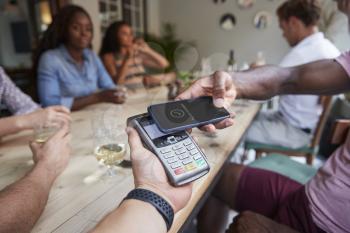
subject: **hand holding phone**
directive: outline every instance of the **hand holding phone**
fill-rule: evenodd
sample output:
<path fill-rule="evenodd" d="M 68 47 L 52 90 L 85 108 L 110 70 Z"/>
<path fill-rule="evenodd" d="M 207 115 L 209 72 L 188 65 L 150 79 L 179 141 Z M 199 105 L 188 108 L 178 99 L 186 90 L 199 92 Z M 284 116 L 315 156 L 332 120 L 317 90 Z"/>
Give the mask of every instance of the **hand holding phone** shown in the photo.
<path fill-rule="evenodd" d="M 175 132 L 184 130 L 205 125 L 218 123 L 231 116 L 229 112 L 224 108 L 218 108 L 214 106 L 213 101 L 211 96 L 206 96 L 193 99 L 183 100 L 159 104 L 148 106 L 148 112 L 162 132 L 167 133 Z"/>
<path fill-rule="evenodd" d="M 203 96 L 211 95 L 213 99 L 214 105 L 217 107 L 229 107 L 233 102 L 236 98 L 238 94 L 238 90 L 233 80 L 233 77 L 229 73 L 221 71 L 216 71 L 215 73 L 209 76 L 202 77 L 194 82 L 189 88 L 179 95 L 176 99 L 180 100 L 191 99 Z M 225 128 L 231 126 L 234 122 L 232 118 L 228 118 L 224 120 L 214 124 L 205 125 L 199 129 L 209 132 L 213 132 L 217 129 Z"/>

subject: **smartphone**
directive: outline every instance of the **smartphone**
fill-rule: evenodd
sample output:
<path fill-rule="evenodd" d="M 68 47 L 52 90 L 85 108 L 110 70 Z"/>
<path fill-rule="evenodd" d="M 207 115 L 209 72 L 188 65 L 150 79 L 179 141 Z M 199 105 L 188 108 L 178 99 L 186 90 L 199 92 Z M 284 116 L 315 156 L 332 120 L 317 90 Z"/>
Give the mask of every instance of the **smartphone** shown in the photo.
<path fill-rule="evenodd" d="M 208 163 L 206 157 L 197 144 L 189 134 L 187 131 L 180 131 L 175 133 L 167 134 L 160 131 L 150 116 L 146 113 L 144 114 L 138 115 L 128 118 L 127 122 L 128 126 L 134 127 L 137 130 L 144 145 L 157 156 L 165 169 L 168 179 L 173 186 L 180 186 L 193 181 L 203 176 L 209 172 L 210 168 Z"/>
<path fill-rule="evenodd" d="M 186 100 L 176 101 L 165 103 L 160 104 L 152 105 L 148 107 L 148 112 L 155 122 L 161 131 L 165 133 L 169 133 L 183 130 L 204 125 L 216 123 L 230 117 L 230 113 L 224 108 L 218 108 L 214 106 L 212 97 L 208 96 L 198 98 Z"/>

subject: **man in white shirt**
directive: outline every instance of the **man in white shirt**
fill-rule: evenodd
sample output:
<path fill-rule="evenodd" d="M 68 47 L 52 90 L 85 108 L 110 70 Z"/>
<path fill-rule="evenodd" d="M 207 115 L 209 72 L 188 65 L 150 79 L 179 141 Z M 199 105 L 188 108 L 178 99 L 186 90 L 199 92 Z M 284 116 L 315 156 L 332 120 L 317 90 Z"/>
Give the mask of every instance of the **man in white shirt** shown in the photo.
<path fill-rule="evenodd" d="M 309 144 L 312 133 L 315 129 L 320 115 L 322 111 L 318 96 L 304 95 L 285 95 L 280 97 L 278 111 L 261 113 L 248 131 L 246 141 L 253 142 L 263 143 L 292 148 L 298 148 Z M 318 1 L 297 0 L 295 1 L 288 1 L 281 5 L 277 10 L 277 14 L 279 18 L 280 27 L 283 31 L 283 35 L 292 48 L 288 54 L 281 61 L 280 66 L 285 67 L 297 66 L 319 60 L 335 58 L 340 55 L 339 51 L 329 40 L 325 38 L 323 33 L 319 32 L 318 25 L 321 13 L 320 5 Z"/>

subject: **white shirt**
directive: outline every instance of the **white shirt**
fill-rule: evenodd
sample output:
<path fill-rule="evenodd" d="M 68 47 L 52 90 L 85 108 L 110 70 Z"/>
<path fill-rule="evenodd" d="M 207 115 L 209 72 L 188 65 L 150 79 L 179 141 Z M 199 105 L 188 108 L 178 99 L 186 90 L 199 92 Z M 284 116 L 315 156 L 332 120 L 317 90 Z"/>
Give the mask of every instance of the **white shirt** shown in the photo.
<path fill-rule="evenodd" d="M 320 115 L 322 111 L 322 107 L 319 103 L 319 97 L 312 95 L 285 95 L 280 97 L 279 104 L 279 111 L 287 121 L 287 122 L 296 127 L 301 128 L 307 128 L 314 130 L 317 124 Z M 329 40 L 325 38 L 323 33 L 319 32 L 305 38 L 294 47 L 293 47 L 287 55 L 281 60 L 280 66 L 285 67 L 289 67 L 296 66 L 312 62 L 317 60 L 337 58 L 340 54 L 340 52 Z"/>

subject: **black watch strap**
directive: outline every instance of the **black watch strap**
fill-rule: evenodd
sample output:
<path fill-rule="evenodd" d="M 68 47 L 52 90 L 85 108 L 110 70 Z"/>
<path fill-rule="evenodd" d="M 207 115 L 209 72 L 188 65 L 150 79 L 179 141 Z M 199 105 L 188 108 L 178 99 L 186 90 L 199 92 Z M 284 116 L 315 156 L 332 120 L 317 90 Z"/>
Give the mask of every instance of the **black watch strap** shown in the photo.
<path fill-rule="evenodd" d="M 174 217 L 174 212 L 170 204 L 160 196 L 157 194 L 149 190 L 143 189 L 137 188 L 139 189 L 135 189 L 128 193 L 128 194 L 124 199 L 124 200 L 131 199 L 135 199 L 143 201 L 149 203 L 154 206 L 164 219 L 166 223 L 167 229 L 169 231 L 172 225 Z"/>

